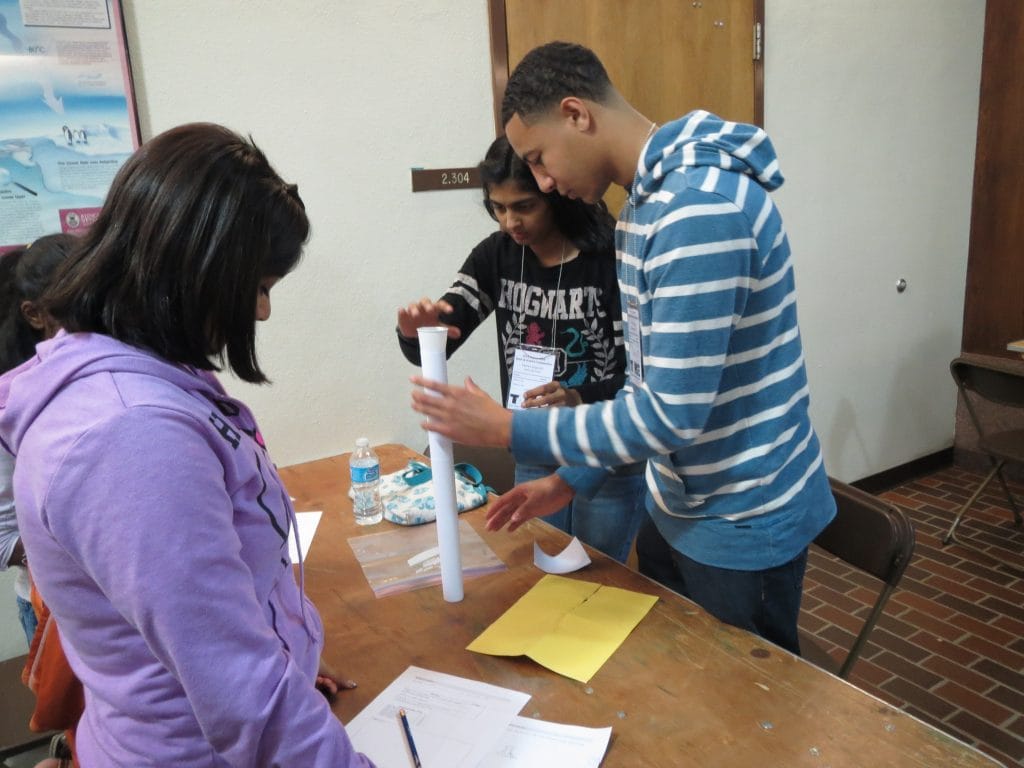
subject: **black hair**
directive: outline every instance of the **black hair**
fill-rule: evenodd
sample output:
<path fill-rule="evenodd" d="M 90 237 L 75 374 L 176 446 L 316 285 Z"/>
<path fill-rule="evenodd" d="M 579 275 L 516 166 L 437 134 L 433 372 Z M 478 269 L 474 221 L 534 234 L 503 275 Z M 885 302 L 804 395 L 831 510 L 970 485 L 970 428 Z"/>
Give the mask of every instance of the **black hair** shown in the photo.
<path fill-rule="evenodd" d="M 44 339 L 44 332 L 32 326 L 22 311 L 22 302 L 27 301 L 37 303 L 57 269 L 66 259 L 76 241 L 71 234 L 54 234 L 39 238 L 29 246 L 9 252 L 0 258 L 0 372 L 4 372 L 21 364 L 34 354 L 35 345 Z"/>
<path fill-rule="evenodd" d="M 528 192 L 535 194 L 551 206 L 555 225 L 564 236 L 582 251 L 596 251 L 614 248 L 615 221 L 602 200 L 592 205 L 581 200 L 564 197 L 555 192 L 545 193 L 540 190 L 533 174 L 525 162 L 516 155 L 506 137 L 500 135 L 490 146 L 483 161 L 478 165 L 483 192 L 485 210 L 497 221 L 490 202 L 490 186 L 512 180 Z"/>
<path fill-rule="evenodd" d="M 572 96 L 604 104 L 612 90 L 612 84 L 602 63 L 591 50 L 578 44 L 556 41 L 532 49 L 517 65 L 507 81 L 502 103 L 501 113 L 502 124 L 506 125 L 517 113 L 524 122 L 549 110 L 564 98 Z"/>
<path fill-rule="evenodd" d="M 244 380 L 256 383 L 267 381 L 257 362 L 255 348 L 257 299 L 261 279 L 284 276 L 296 266 L 309 233 L 309 221 L 295 185 L 285 184 L 253 141 L 213 123 L 192 123 L 171 129 L 146 142 L 117 172 L 101 212 L 73 258 L 44 297 L 45 307 L 71 332 L 98 332 L 151 351 L 173 362 L 216 371 L 215 358 Z"/>

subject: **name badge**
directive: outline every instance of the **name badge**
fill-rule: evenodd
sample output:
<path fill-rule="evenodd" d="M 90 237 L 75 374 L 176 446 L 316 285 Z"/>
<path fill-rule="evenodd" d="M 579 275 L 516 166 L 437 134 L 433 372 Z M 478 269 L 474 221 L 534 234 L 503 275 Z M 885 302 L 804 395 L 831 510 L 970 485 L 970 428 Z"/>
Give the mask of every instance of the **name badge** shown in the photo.
<path fill-rule="evenodd" d="M 642 357 L 642 335 L 638 301 L 635 297 L 629 296 L 627 300 L 627 337 L 628 373 L 630 382 L 636 387 L 642 386 L 644 379 Z"/>
<path fill-rule="evenodd" d="M 522 409 L 523 394 L 532 389 L 552 381 L 558 354 L 558 349 L 529 345 L 519 345 L 515 351 L 509 385 L 507 408 L 515 410 Z"/>

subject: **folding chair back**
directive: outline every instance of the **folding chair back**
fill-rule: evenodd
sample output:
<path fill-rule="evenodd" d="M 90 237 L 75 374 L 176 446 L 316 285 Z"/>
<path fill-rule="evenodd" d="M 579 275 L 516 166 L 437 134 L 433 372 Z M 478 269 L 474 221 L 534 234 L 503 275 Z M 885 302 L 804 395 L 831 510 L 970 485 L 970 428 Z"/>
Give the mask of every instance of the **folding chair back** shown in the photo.
<path fill-rule="evenodd" d="M 840 669 L 839 676 L 846 678 L 882 612 L 892 592 L 900 581 L 913 554 L 915 543 L 914 529 L 909 517 L 901 508 L 886 502 L 873 495 L 830 477 L 830 483 L 837 506 L 837 516 L 816 539 L 814 543 L 834 556 L 882 581 L 884 585 L 870 613 Z"/>
<path fill-rule="evenodd" d="M 957 537 L 957 530 L 965 514 L 995 476 L 999 478 L 1017 526 L 1022 526 L 1022 516 L 1002 470 L 1007 462 L 1024 465 L 1024 428 L 993 432 L 978 415 L 976 399 L 1011 408 L 1024 408 L 1024 375 L 999 364 L 961 358 L 953 359 L 950 368 L 953 377 L 979 439 L 978 448 L 991 462 L 991 470 L 971 496 L 957 511 L 950 528 L 943 539 L 944 545 L 954 542 L 977 549 L 972 543 Z M 999 563 L 1017 566 L 989 552 L 984 553 Z"/>
<path fill-rule="evenodd" d="M 1005 406 L 1024 408 L 1024 375 L 1016 372 L 983 362 L 957 358 L 950 363 L 951 373 L 965 402 L 972 422 L 980 437 L 984 438 L 986 431 L 977 415 L 974 402 L 966 393 L 970 392 L 983 400 Z"/>

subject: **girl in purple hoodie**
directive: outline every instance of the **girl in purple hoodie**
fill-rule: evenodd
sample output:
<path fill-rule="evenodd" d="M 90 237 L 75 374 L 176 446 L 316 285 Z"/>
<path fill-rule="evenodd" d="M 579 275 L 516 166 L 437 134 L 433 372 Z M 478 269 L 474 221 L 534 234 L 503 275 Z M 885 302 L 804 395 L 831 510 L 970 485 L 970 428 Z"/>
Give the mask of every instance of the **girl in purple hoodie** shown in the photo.
<path fill-rule="evenodd" d="M 101 214 L 43 300 L 64 330 L 38 347 L 37 356 L 0 379 L 0 437 L 17 457 L 14 482 L 19 526 L 39 590 L 60 626 L 67 658 L 85 687 L 85 710 L 76 735 L 81 766 L 368 766 L 315 686 L 324 634 L 317 612 L 296 583 L 286 545 L 295 515 L 249 408 L 226 393 L 212 373 L 222 363 L 247 382 L 266 382 L 255 355 L 255 323 L 270 316 L 270 289 L 296 266 L 310 226 L 295 186 L 284 183 L 253 143 L 215 124 L 189 124 L 158 135 L 132 156 L 115 177 Z"/>
<path fill-rule="evenodd" d="M 39 238 L 29 246 L 12 251 L 0 257 L 0 372 L 5 372 L 21 364 L 34 354 L 36 343 L 54 335 L 56 329 L 38 304 L 38 300 L 58 267 L 66 258 L 74 243 L 74 236 L 67 234 L 51 234 Z M 17 528 L 13 495 L 13 457 L 0 449 L 0 571 L 12 567 L 16 568 L 15 589 L 20 622 L 30 646 L 38 622 L 30 602 L 30 582 L 27 569 L 27 559 Z"/>

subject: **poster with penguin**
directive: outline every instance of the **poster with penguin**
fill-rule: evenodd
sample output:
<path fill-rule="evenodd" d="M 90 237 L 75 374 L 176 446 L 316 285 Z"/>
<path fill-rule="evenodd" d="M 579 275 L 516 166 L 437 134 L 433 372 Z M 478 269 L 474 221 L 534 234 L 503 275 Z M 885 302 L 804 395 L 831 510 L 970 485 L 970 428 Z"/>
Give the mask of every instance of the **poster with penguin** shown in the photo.
<path fill-rule="evenodd" d="M 0 253 L 29 243 L 40 236 L 57 232 L 79 233 L 86 229 L 98 213 L 115 173 L 139 145 L 139 133 L 120 0 L 0 0 L 0 234 Z"/>

